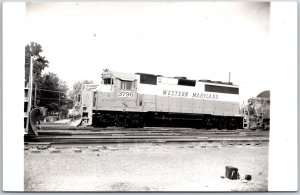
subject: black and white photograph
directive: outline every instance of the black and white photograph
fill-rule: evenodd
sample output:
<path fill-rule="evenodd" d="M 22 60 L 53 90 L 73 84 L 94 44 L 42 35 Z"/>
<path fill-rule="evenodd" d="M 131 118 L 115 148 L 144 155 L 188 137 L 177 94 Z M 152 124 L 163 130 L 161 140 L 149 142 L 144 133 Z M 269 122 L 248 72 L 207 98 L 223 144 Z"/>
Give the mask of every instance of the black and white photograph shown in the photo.
<path fill-rule="evenodd" d="M 295 4 L 288 4 L 286 10 L 294 10 L 285 16 L 280 14 L 280 6 L 271 2 L 153 1 L 100 1 L 96 2 L 26 2 L 20 7 L 22 19 L 20 49 L 24 56 L 17 60 L 22 63 L 18 70 L 18 95 L 18 118 L 12 123 L 17 124 L 21 150 L 15 157 L 21 159 L 22 189 L 27 192 L 253 192 L 266 192 L 276 190 L 297 190 L 297 169 L 290 176 L 290 184 L 278 189 L 272 181 L 287 171 L 278 167 L 285 158 L 287 148 L 296 160 L 297 132 L 297 105 L 297 88 L 297 50 L 292 41 L 285 41 L 297 37 L 293 30 L 295 22 L 288 19 L 295 15 Z M 297 162 L 291 161 L 290 168 L 296 168 Z M 284 39 L 278 38 L 279 33 L 284 34 Z M 7 83 L 4 76 L 4 86 L 12 85 Z M 9 45 L 4 38 L 4 46 Z M 284 112 L 290 109 L 290 115 Z"/>

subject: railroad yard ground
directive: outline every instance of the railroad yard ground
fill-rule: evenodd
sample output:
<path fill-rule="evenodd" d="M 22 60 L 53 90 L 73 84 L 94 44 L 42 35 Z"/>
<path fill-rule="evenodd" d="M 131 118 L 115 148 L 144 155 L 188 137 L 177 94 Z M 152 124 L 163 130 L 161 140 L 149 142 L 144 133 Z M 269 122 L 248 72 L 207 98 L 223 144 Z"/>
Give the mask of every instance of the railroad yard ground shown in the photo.
<path fill-rule="evenodd" d="M 24 186 L 25 191 L 268 191 L 268 156 L 269 150 L 268 143 L 252 144 L 233 144 L 196 142 L 178 143 L 139 143 L 71 145 L 54 145 L 49 148 L 42 150 L 27 148 L 24 152 L 25 171 Z M 231 180 L 221 177 L 225 175 L 225 166 L 233 166 L 238 168 L 241 179 L 237 180 Z M 253 178 L 248 182 L 242 180 L 246 174 L 250 174 Z"/>

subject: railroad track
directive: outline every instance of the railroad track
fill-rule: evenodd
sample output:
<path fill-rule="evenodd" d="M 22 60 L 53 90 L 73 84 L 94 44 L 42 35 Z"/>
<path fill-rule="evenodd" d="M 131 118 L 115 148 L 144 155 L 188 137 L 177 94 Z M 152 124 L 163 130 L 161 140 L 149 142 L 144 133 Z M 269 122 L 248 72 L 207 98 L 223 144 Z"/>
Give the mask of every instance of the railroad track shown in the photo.
<path fill-rule="evenodd" d="M 91 144 L 114 143 L 156 143 L 179 142 L 209 142 L 232 143 L 255 143 L 269 142 L 269 132 L 267 131 L 234 130 L 218 130 L 214 129 L 210 130 L 186 128 L 161 128 L 155 127 L 147 128 L 120 128 L 116 127 L 106 128 L 78 127 L 74 127 L 55 125 L 49 126 L 43 125 L 38 132 L 39 136 L 32 136 L 26 135 L 24 138 L 25 144 L 36 143 L 65 144 Z"/>

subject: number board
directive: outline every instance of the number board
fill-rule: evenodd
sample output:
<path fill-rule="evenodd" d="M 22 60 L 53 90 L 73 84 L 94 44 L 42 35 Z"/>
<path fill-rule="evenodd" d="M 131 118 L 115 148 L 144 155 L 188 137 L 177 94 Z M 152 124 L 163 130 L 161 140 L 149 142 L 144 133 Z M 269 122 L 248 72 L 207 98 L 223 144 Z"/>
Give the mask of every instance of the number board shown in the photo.
<path fill-rule="evenodd" d="M 133 98 L 134 96 L 134 92 L 132 91 L 127 91 L 119 90 L 117 93 L 117 97 L 118 97 Z"/>

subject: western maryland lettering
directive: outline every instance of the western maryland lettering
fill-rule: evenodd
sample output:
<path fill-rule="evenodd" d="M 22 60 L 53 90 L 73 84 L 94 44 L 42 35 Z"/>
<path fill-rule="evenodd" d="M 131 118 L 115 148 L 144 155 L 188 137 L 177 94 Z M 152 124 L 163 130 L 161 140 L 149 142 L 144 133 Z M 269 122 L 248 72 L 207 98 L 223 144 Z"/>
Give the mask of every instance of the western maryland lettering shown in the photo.
<path fill-rule="evenodd" d="M 188 96 L 188 92 L 176 91 L 167 90 L 163 90 L 163 95 L 169 96 L 180 97 L 187 97 Z"/>
<path fill-rule="evenodd" d="M 167 90 L 163 90 L 163 96 L 180 97 L 188 97 L 202 99 L 213 99 L 211 100 L 217 99 L 219 98 L 217 94 L 205 93 L 190 93 L 191 95 L 189 96 L 189 92 L 183 91 L 177 91 Z"/>
<path fill-rule="evenodd" d="M 217 94 L 213 94 L 201 93 L 193 93 L 192 96 L 192 98 L 208 99 L 218 99 L 218 95 Z"/>

